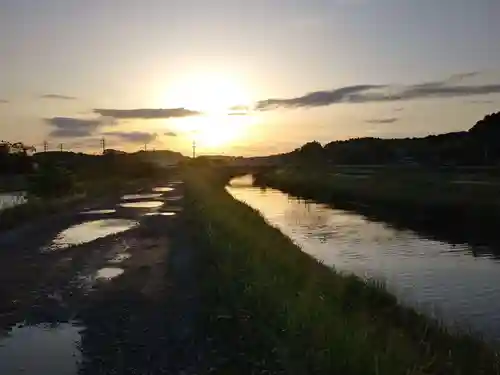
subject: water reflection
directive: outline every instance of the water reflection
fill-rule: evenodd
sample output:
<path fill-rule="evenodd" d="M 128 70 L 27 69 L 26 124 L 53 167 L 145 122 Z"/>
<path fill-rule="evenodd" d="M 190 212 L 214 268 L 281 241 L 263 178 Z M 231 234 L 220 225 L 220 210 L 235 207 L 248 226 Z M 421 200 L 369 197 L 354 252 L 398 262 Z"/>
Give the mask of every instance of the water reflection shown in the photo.
<path fill-rule="evenodd" d="M 96 274 L 96 278 L 97 280 L 101 279 L 110 280 L 119 276 L 124 273 L 124 270 L 120 268 L 112 267 L 108 267 L 100 269 L 99 269 Z"/>
<path fill-rule="evenodd" d="M 486 248 L 479 249 L 465 244 L 455 245 L 427 238 L 408 230 L 399 230 L 357 214 L 323 205 L 298 199 L 274 189 L 262 189 L 246 186 L 240 183 L 226 188 L 235 198 L 260 211 L 269 223 L 275 226 L 288 236 L 306 252 L 342 272 L 352 272 L 362 277 L 383 280 L 391 292 L 395 293 L 402 302 L 413 306 L 430 315 L 439 317 L 451 325 L 455 322 L 466 328 L 476 331 L 488 338 L 500 339 L 500 261 Z"/>
<path fill-rule="evenodd" d="M 109 260 L 109 263 L 120 263 L 130 258 L 131 258 L 131 254 L 127 253 L 120 253 L 122 254 L 117 254 L 116 256 Z"/>
<path fill-rule="evenodd" d="M 146 193 L 142 194 L 131 194 L 125 195 L 120 198 L 123 200 L 132 200 L 149 199 L 153 199 L 158 198 L 162 196 L 162 194 L 158 193 L 151 193 L 147 194 Z"/>
<path fill-rule="evenodd" d="M 90 221 L 75 225 L 58 234 L 56 238 L 52 242 L 45 250 L 59 250 L 67 248 L 74 245 L 77 245 L 93 241 L 106 236 L 123 232 L 136 227 L 139 223 L 131 220 L 117 219 L 107 219 L 105 220 L 98 220 Z"/>
<path fill-rule="evenodd" d="M 173 196 L 165 198 L 167 201 L 178 201 L 183 199 L 183 196 Z"/>
<path fill-rule="evenodd" d="M 157 187 L 153 188 L 153 191 L 157 192 L 162 193 L 173 191 L 176 190 L 172 187 Z"/>
<path fill-rule="evenodd" d="M 24 193 L 20 192 L 15 192 L 11 193 L 0 193 L 0 210 L 13 207 L 27 202 L 27 200 Z"/>
<path fill-rule="evenodd" d="M 133 202 L 121 203 L 120 206 L 126 208 L 157 208 L 163 205 L 164 202 L 160 201 L 139 201 L 137 202 Z"/>
<path fill-rule="evenodd" d="M 9 332 L 8 336 L 0 341 L 0 374 L 4 375 L 17 374 L 36 375 L 59 374 L 76 374 L 78 370 L 79 364 L 81 357 L 79 349 L 80 341 L 80 328 L 69 323 L 53 325 L 42 324 L 34 326 L 19 326 L 15 327 Z"/>
<path fill-rule="evenodd" d="M 176 214 L 176 212 L 154 212 L 150 213 L 146 213 L 144 216 L 175 216 Z"/>
<path fill-rule="evenodd" d="M 99 210 L 94 210 L 84 211 L 80 213 L 83 214 L 94 215 L 105 214 L 112 214 L 116 212 L 116 210 L 114 209 L 101 209 Z"/>

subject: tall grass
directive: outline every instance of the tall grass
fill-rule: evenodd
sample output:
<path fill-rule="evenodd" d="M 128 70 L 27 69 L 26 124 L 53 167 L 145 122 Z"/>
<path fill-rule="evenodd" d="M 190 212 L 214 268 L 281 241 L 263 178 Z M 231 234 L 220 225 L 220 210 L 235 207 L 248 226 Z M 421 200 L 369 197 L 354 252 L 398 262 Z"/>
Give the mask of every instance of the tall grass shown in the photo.
<path fill-rule="evenodd" d="M 408 374 L 498 374 L 500 370 L 497 354 L 485 344 L 469 337 L 449 334 L 436 323 L 410 309 L 400 306 L 393 296 L 380 287 L 368 284 L 353 276 L 340 275 L 303 252 L 278 230 L 268 225 L 256 211 L 232 198 L 212 172 L 191 169 L 185 173 L 186 189 L 186 212 L 199 246 L 203 247 L 205 272 L 202 279 L 207 335 L 219 343 L 218 348 L 224 352 L 213 356 L 219 359 L 214 366 L 222 373 L 254 374 L 260 373 L 313 374 L 372 374 L 377 375 Z"/>

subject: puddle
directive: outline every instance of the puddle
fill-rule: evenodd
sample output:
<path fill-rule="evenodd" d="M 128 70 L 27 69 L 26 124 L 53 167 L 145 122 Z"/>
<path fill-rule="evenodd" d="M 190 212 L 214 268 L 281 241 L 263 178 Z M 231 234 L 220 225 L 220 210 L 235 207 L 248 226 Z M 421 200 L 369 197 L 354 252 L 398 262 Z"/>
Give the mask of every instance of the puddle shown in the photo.
<path fill-rule="evenodd" d="M 164 202 L 162 201 L 140 201 L 138 202 L 133 202 L 121 203 L 120 206 L 126 208 L 156 208 L 162 206 Z"/>
<path fill-rule="evenodd" d="M 153 191 L 157 192 L 161 192 L 161 193 L 173 191 L 176 190 L 172 187 L 156 187 L 152 189 L 154 190 Z"/>
<path fill-rule="evenodd" d="M 166 200 L 171 201 L 177 201 L 183 199 L 183 196 L 173 196 L 171 197 L 167 197 Z"/>
<path fill-rule="evenodd" d="M 120 198 L 123 200 L 132 200 L 147 199 L 151 199 L 158 198 L 162 196 L 162 194 L 158 193 L 151 193 L 147 194 L 131 194 L 125 195 Z"/>
<path fill-rule="evenodd" d="M 122 268 L 111 267 L 107 267 L 109 268 L 103 268 L 97 271 L 96 276 L 95 276 L 97 280 L 103 280 L 101 279 L 110 280 L 119 276 L 125 272 Z"/>
<path fill-rule="evenodd" d="M 143 216 L 174 216 L 178 213 L 174 212 L 154 212 L 150 213 L 147 213 Z"/>
<path fill-rule="evenodd" d="M 132 229 L 140 223 L 131 220 L 117 219 L 105 219 L 86 222 L 71 227 L 58 234 L 47 249 L 48 250 L 58 250 L 70 247 L 71 246 L 87 243 L 106 236 L 123 232 Z"/>
<path fill-rule="evenodd" d="M 122 254 L 118 254 L 113 258 L 109 260 L 109 263 L 120 263 L 130 258 L 131 258 L 131 254 L 127 253 L 120 253 Z"/>
<path fill-rule="evenodd" d="M 5 375 L 15 374 L 34 375 L 59 374 L 77 374 L 81 355 L 78 349 L 81 340 L 80 333 L 81 328 L 69 323 L 55 325 L 20 326 L 14 327 L 5 338 L 0 339 L 0 374 Z"/>
<path fill-rule="evenodd" d="M 10 193 L 0 193 L 0 210 L 6 209 L 9 208 L 26 203 L 27 201 L 24 192 L 14 192 Z"/>
<path fill-rule="evenodd" d="M 100 210 L 96 210 L 84 211 L 80 213 L 82 214 L 109 214 L 116 213 L 116 210 L 114 209 L 102 209 Z"/>
<path fill-rule="evenodd" d="M 179 212 L 183 211 L 183 208 L 179 206 L 168 206 L 169 213 L 170 212 Z"/>

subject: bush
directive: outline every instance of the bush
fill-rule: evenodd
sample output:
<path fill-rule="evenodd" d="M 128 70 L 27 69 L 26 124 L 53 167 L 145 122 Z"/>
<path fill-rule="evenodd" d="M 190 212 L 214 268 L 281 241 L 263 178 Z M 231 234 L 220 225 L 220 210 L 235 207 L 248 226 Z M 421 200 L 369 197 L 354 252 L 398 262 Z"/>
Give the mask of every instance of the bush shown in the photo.
<path fill-rule="evenodd" d="M 74 175 L 68 170 L 60 166 L 49 164 L 40 166 L 35 173 L 30 176 L 28 186 L 28 194 L 44 198 L 51 198 L 64 196 L 75 192 L 77 184 Z"/>

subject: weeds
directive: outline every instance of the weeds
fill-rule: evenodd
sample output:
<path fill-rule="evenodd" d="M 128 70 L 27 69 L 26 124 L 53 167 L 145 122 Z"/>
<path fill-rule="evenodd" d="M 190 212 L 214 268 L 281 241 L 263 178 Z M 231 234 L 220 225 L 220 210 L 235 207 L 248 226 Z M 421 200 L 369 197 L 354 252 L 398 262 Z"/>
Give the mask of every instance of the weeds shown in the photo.
<path fill-rule="evenodd" d="M 340 275 L 303 252 L 278 230 L 268 225 L 256 211 L 232 198 L 222 187 L 213 172 L 191 169 L 186 172 L 186 212 L 199 246 L 203 247 L 205 272 L 202 279 L 207 335 L 220 342 L 224 352 L 216 357 L 226 359 L 215 367 L 221 369 L 220 373 L 254 374 L 259 373 L 319 374 L 498 374 L 499 366 L 496 354 L 492 348 L 465 335 L 451 334 L 434 322 L 412 310 L 398 305 L 396 298 L 379 286 L 364 282 L 356 277 Z"/>

